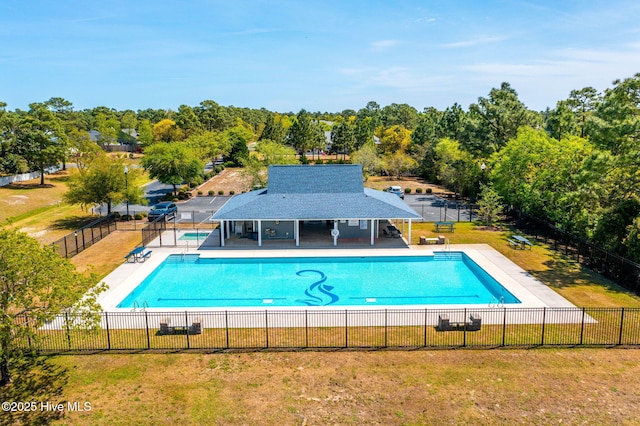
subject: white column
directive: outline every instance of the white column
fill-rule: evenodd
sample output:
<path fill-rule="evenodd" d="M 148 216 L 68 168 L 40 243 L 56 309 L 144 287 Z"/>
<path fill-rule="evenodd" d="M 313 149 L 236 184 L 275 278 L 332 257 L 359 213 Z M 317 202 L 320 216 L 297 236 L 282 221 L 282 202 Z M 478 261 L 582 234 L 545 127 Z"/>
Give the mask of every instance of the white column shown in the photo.
<path fill-rule="evenodd" d="M 300 242 L 300 235 L 299 224 L 300 222 L 297 218 L 294 222 L 294 233 L 295 243 L 296 247 L 298 247 Z"/>
<path fill-rule="evenodd" d="M 408 244 L 410 247 L 411 243 L 411 237 L 412 221 L 413 220 L 409 219 L 408 226 Z"/>
<path fill-rule="evenodd" d="M 219 225 L 220 237 L 220 241 L 221 247 L 224 247 L 224 222 L 225 221 L 221 220 Z"/>
<path fill-rule="evenodd" d="M 373 219 L 370 219 L 370 225 L 371 229 L 370 236 L 370 245 L 373 246 L 374 246 L 375 236 L 375 222 L 377 222 Z"/>
<path fill-rule="evenodd" d="M 257 225 L 258 239 L 258 246 L 261 247 L 262 245 L 262 243 L 261 220 L 259 220 L 257 221 L 258 227 Z"/>

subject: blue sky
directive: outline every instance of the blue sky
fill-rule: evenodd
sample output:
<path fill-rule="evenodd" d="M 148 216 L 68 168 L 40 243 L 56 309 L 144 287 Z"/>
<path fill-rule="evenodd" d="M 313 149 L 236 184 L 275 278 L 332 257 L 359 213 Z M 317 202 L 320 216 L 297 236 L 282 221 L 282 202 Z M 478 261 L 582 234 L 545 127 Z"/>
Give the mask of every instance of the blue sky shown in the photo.
<path fill-rule="evenodd" d="M 7 102 L 7 109 L 27 109 L 30 102 L 41 102 L 55 96 L 70 100 L 76 109 L 104 106 L 120 110 L 153 108 L 176 109 L 182 104 L 195 106 L 208 98 L 226 106 L 261 108 L 284 112 L 301 110 L 338 112 L 347 109 L 361 109 L 371 100 L 383 105 L 406 102 L 419 110 L 432 106 L 441 110 L 457 102 L 464 108 L 507 80 L 530 109 L 542 110 L 569 96 L 569 91 L 591 86 L 602 92 L 614 79 L 631 77 L 640 71 L 640 2 L 635 0 L 491 1 L 422 0 L 367 1 L 187 0 L 183 1 L 149 0 L 98 1 L 86 0 L 0 0 L 0 101 Z"/>

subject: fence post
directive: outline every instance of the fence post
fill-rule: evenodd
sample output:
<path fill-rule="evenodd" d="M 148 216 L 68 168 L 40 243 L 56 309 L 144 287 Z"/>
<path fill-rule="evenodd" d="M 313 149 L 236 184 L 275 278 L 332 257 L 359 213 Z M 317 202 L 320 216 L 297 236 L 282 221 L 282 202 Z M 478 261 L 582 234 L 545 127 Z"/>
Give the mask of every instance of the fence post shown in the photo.
<path fill-rule="evenodd" d="M 225 321 L 226 339 L 226 347 L 228 350 L 229 346 L 229 334 L 228 315 L 228 311 L 225 310 Z"/>
<path fill-rule="evenodd" d="M 188 312 L 186 310 L 185 313 L 185 327 L 186 333 L 185 331 L 186 339 L 187 349 L 190 349 L 189 332 L 188 316 Z"/>
<path fill-rule="evenodd" d="M 65 325 L 68 345 L 68 349 L 71 350 L 71 340 L 69 322 L 68 313 L 69 312 L 65 311 Z"/>
<path fill-rule="evenodd" d="M 348 348 L 348 310 L 345 309 L 345 348 Z"/>
<path fill-rule="evenodd" d="M 542 322 L 541 337 L 541 341 L 540 346 L 544 346 L 545 329 L 546 321 L 546 307 L 543 307 L 543 317 Z"/>
<path fill-rule="evenodd" d="M 146 311 L 144 311 L 145 317 L 146 332 L 147 338 L 147 349 L 150 349 L 150 336 L 149 329 L 148 316 L 148 312 Z"/>
<path fill-rule="evenodd" d="M 269 345 L 269 337 L 268 318 L 268 312 L 265 308 L 265 330 L 266 346 L 268 349 Z"/>
<path fill-rule="evenodd" d="M 507 311 L 506 307 L 503 307 L 503 323 L 502 342 L 502 347 L 506 346 L 505 345 L 506 331 L 506 317 Z"/>
<path fill-rule="evenodd" d="M 386 308 L 384 312 L 385 312 L 384 331 L 384 347 L 387 347 L 387 343 L 388 325 L 388 311 Z"/>
<path fill-rule="evenodd" d="M 428 312 L 426 307 L 424 310 L 424 337 L 424 345 L 422 346 L 426 347 L 427 345 L 427 316 Z"/>
<path fill-rule="evenodd" d="M 584 306 L 582 309 L 581 332 L 580 330 L 580 341 L 579 345 L 582 346 L 583 344 L 584 329 L 585 323 L 586 308 Z"/>
<path fill-rule="evenodd" d="M 463 331 L 463 347 L 466 347 L 466 339 L 467 329 L 466 325 L 467 313 L 467 308 L 464 308 L 464 312 L 463 323 L 464 324 Z"/>
<path fill-rule="evenodd" d="M 107 336 L 107 346 L 108 346 L 107 350 L 111 350 L 110 331 L 108 319 L 108 312 L 105 311 L 104 314 L 106 328 Z"/>
<path fill-rule="evenodd" d="M 623 329 L 624 323 L 625 309 L 626 308 L 622 307 L 621 310 L 620 326 L 619 333 L 619 338 L 618 345 L 622 345 Z"/>
<path fill-rule="evenodd" d="M 309 331 L 308 326 L 308 310 L 305 310 L 305 348 L 307 348 L 309 347 L 308 334 Z"/>
<path fill-rule="evenodd" d="M 28 327 L 30 326 L 29 322 L 29 318 L 27 313 L 25 311 L 24 316 L 25 326 Z M 31 351 L 32 342 L 31 341 L 31 334 L 29 333 L 27 333 L 27 336 L 28 346 Z"/>

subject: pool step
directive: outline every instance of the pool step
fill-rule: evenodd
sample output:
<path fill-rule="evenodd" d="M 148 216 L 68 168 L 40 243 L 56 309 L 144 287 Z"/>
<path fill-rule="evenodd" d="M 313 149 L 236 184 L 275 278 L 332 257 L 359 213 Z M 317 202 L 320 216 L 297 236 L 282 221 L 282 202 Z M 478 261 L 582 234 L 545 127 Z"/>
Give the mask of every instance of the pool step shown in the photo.
<path fill-rule="evenodd" d="M 199 263 L 200 255 L 198 254 L 172 254 L 174 255 L 169 255 L 166 260 L 167 263 Z"/>
<path fill-rule="evenodd" d="M 434 260 L 439 261 L 444 261 L 461 260 L 463 259 L 462 254 L 462 252 L 434 252 Z"/>

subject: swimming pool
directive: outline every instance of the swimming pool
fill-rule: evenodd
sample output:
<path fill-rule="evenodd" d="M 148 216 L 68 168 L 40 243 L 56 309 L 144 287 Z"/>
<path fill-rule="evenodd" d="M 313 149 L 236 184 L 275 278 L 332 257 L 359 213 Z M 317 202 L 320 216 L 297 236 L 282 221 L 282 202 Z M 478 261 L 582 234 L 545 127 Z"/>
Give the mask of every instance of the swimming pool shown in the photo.
<path fill-rule="evenodd" d="M 494 300 L 500 300 L 507 304 L 517 304 L 521 302 L 461 251 L 424 256 L 397 256 L 261 258 L 202 258 L 198 255 L 171 255 L 118 304 L 117 308 L 129 308 L 145 304 L 151 308 L 196 308 L 326 306 L 377 306 L 487 304 Z"/>
<path fill-rule="evenodd" d="M 187 232 L 185 233 L 179 237 L 179 240 L 186 241 L 194 241 L 203 240 L 207 238 L 209 234 L 208 232 Z"/>

